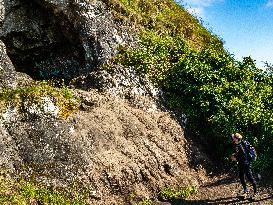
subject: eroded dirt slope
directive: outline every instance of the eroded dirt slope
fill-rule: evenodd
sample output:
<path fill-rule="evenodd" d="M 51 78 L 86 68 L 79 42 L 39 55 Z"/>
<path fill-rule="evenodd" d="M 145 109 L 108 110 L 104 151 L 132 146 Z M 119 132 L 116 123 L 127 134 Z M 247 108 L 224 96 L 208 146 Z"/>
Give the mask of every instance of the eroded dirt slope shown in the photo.
<path fill-rule="evenodd" d="M 194 169 L 190 167 L 189 155 L 198 155 L 197 148 L 191 150 L 184 135 L 184 131 L 176 120 L 173 119 L 169 112 L 164 112 L 158 109 L 147 111 L 138 108 L 124 100 L 118 98 L 114 99 L 106 95 L 102 95 L 95 92 L 87 92 L 79 91 L 79 95 L 84 96 L 85 100 L 85 105 L 84 109 L 72 115 L 69 119 L 74 126 L 74 134 L 71 136 L 81 144 L 85 159 L 89 165 L 87 178 L 92 184 L 98 195 L 105 196 L 109 196 L 113 193 L 119 193 L 126 197 L 130 193 L 134 193 L 137 195 L 152 198 L 164 187 L 181 187 L 190 185 L 194 185 L 198 186 L 206 181 L 205 173 L 203 169 Z M 108 200 L 100 203 L 110 203 Z"/>

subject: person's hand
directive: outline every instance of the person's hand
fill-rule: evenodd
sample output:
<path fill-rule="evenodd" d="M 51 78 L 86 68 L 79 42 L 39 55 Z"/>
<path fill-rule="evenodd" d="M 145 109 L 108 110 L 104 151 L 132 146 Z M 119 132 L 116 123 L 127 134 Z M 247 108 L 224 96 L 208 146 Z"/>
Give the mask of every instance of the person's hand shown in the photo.
<path fill-rule="evenodd" d="M 233 161 L 236 161 L 236 157 L 233 155 L 235 154 L 231 155 L 230 159 Z"/>

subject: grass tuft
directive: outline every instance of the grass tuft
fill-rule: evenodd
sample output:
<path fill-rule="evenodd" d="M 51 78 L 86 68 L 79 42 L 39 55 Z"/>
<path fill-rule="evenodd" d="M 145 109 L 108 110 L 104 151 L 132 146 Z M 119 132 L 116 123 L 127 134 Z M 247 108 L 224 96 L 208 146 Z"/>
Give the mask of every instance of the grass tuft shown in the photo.
<path fill-rule="evenodd" d="M 55 205 L 82 205 L 87 204 L 85 196 L 76 195 L 72 195 L 70 190 L 57 190 L 50 187 L 46 187 L 36 186 L 30 182 L 23 180 L 16 181 L 11 178 L 10 175 L 4 172 L 0 172 L 0 204 L 7 205 L 36 205 L 40 204 Z"/>
<path fill-rule="evenodd" d="M 12 107 L 16 108 L 20 111 L 23 112 L 27 110 L 29 106 L 33 105 L 37 105 L 37 109 L 40 109 L 43 105 L 45 97 L 46 98 L 50 99 L 50 103 L 52 103 L 59 109 L 58 116 L 65 119 L 73 112 L 78 109 L 79 102 L 74 96 L 73 92 L 68 88 L 64 85 L 60 87 L 54 87 L 49 83 L 45 81 L 40 82 L 36 82 L 32 85 L 24 87 L 15 88 L 11 88 L 0 90 L 0 100 L 1 110 L 2 114 L 8 107 Z"/>

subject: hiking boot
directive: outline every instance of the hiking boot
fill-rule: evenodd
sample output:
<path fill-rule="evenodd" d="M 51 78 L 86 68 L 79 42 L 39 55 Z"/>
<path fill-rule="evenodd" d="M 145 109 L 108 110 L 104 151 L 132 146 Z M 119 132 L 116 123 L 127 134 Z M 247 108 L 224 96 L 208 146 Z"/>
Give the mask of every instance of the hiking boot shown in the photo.
<path fill-rule="evenodd" d="M 252 198 L 256 198 L 260 196 L 260 194 L 261 193 L 257 192 L 253 194 Z"/>
<path fill-rule="evenodd" d="M 239 191 L 238 196 L 242 196 L 245 197 L 249 194 L 249 190 L 247 189 L 242 190 L 244 191 Z"/>
<path fill-rule="evenodd" d="M 249 194 L 249 190 L 248 189 L 244 189 L 243 192 L 243 194 Z"/>
<path fill-rule="evenodd" d="M 248 193 L 249 195 L 249 191 L 250 190 L 246 189 L 244 190 L 243 191 L 242 196 L 245 197 L 247 197 Z"/>

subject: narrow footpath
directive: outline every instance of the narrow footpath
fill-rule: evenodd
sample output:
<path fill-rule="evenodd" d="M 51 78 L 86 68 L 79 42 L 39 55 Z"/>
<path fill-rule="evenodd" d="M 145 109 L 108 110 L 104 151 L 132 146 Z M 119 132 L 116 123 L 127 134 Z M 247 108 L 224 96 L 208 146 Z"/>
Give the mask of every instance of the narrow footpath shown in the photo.
<path fill-rule="evenodd" d="M 178 200 L 170 202 L 156 202 L 152 205 L 202 205 L 211 204 L 215 205 L 228 204 L 232 204 L 236 205 L 241 204 L 266 205 L 273 205 L 273 190 L 272 185 L 268 185 L 269 181 L 265 179 L 258 183 L 259 187 L 259 191 L 260 195 L 254 199 L 252 199 L 252 189 L 249 183 L 248 186 L 250 190 L 250 194 L 244 199 L 239 193 L 242 189 L 238 179 L 236 177 L 232 177 L 225 175 L 220 176 L 211 178 L 210 181 L 199 188 L 198 193 L 185 200 Z"/>

